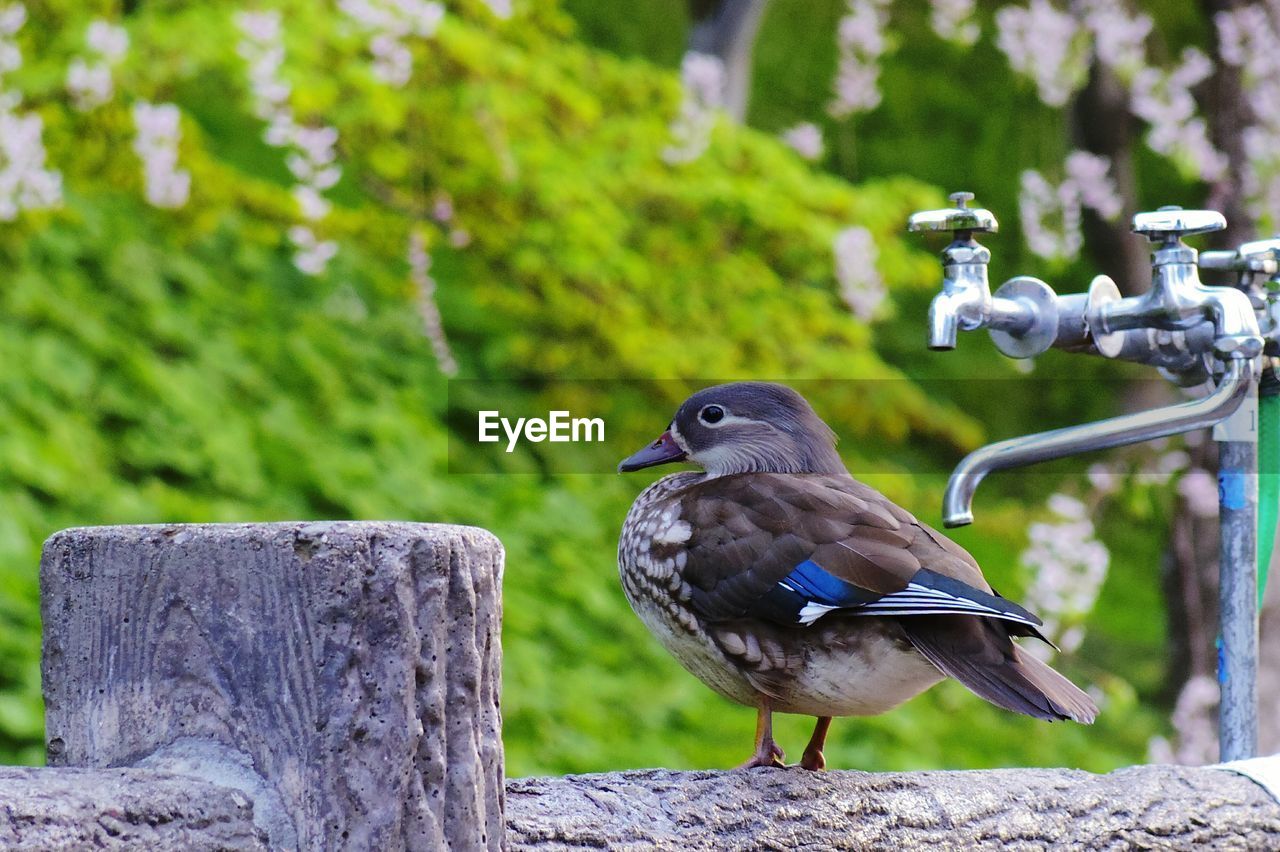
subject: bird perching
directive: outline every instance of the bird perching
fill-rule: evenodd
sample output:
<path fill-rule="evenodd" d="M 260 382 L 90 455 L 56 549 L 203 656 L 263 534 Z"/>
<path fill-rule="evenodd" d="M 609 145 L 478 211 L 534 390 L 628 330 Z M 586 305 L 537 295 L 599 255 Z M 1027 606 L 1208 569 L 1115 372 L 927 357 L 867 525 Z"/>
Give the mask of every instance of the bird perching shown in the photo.
<path fill-rule="evenodd" d="M 743 766 L 783 766 L 784 754 L 771 737 L 773 711 L 819 717 L 799 765 L 810 770 L 824 768 L 823 748 L 831 717 L 876 715 L 894 707 L 950 676 L 996 706 L 1038 718 L 1092 723 L 1098 711 L 1092 699 L 1061 675 L 1017 646 L 1013 637 L 1044 639 L 1037 616 L 994 593 L 968 552 L 849 474 L 834 447 L 834 434 L 797 392 L 778 384 L 743 382 L 710 387 L 685 400 L 662 436 L 618 465 L 621 473 L 683 460 L 703 468 L 664 477 L 638 496 L 624 522 L 619 544 L 619 568 L 625 594 L 638 616 L 682 665 L 720 695 L 759 710 L 755 753 Z"/>

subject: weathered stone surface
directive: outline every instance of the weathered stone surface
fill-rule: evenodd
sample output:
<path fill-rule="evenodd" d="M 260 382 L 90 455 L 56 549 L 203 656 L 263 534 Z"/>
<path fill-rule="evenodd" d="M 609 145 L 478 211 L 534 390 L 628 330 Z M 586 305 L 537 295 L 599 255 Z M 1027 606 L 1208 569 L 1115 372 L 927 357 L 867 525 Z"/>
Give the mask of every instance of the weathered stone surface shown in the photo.
<path fill-rule="evenodd" d="M 83 528 L 58 532 L 45 545 L 41 571 L 48 756 L 52 766 L 146 766 L 196 772 L 254 797 L 254 820 L 274 847 L 379 849 L 495 848 L 501 843 L 503 778 L 499 707 L 502 546 L 482 529 L 443 525 L 338 522 Z"/>
<path fill-rule="evenodd" d="M 522 850 L 621 849 L 805 849 L 1200 849 L 1251 850 L 1280 849 L 1280 806 L 1255 782 L 1224 770 L 1143 765 L 1100 776 L 1079 771 L 1026 769 L 873 774 L 845 771 L 814 773 L 799 769 L 722 772 L 635 771 L 609 774 L 511 780 L 507 789 L 508 848 Z"/>
<path fill-rule="evenodd" d="M 22 767 L 4 767 L 0 769 L 0 849 L 51 852 L 55 850 L 115 849 L 176 850 L 266 850 L 266 836 L 253 825 L 253 803 L 242 793 L 201 780 L 145 769 L 38 769 Z"/>

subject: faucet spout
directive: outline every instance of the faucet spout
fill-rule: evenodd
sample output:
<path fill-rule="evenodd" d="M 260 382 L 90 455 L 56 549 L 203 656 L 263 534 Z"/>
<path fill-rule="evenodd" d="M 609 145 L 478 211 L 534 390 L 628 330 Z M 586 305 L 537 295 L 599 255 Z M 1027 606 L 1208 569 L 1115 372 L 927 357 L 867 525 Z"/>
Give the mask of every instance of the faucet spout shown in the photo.
<path fill-rule="evenodd" d="M 973 523 L 972 498 L 979 484 L 988 472 L 1028 465 L 1089 451 L 1127 445 L 1212 426 L 1234 413 L 1248 394 L 1253 384 L 1253 365 L 1249 358 L 1233 358 L 1228 363 L 1226 373 L 1215 390 L 1202 399 L 1099 421 L 996 442 L 974 451 L 964 458 L 952 473 L 944 496 L 943 523 L 948 529 Z"/>
<path fill-rule="evenodd" d="M 992 300 L 986 273 L 986 260 L 954 264 L 946 267 L 942 291 L 931 300 L 928 316 L 928 347 L 932 350 L 948 350 L 956 348 L 958 331 L 971 331 L 983 326 L 992 310 Z M 951 253 L 966 252 L 965 257 L 972 255 L 985 258 L 990 255 L 980 246 L 973 251 L 966 245 L 954 243 L 946 250 Z"/>
<path fill-rule="evenodd" d="M 968 297 L 967 293 L 945 290 L 936 295 L 931 302 L 928 313 L 928 338 L 927 345 L 930 350 L 941 351 L 951 350 L 956 347 L 960 322 L 960 312 Z"/>

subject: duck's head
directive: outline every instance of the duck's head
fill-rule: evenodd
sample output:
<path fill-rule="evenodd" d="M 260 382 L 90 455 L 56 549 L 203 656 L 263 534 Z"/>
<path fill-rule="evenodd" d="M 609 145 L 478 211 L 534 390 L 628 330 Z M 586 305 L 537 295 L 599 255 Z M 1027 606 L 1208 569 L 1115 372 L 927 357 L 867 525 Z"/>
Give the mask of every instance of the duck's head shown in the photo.
<path fill-rule="evenodd" d="M 835 435 L 800 394 L 784 385 L 761 382 L 736 382 L 707 388 L 692 395 L 681 405 L 666 431 L 648 446 L 619 463 L 619 472 L 629 472 L 657 465 L 686 460 L 702 467 L 712 477 L 737 473 L 837 473 L 846 471 L 834 447 Z"/>

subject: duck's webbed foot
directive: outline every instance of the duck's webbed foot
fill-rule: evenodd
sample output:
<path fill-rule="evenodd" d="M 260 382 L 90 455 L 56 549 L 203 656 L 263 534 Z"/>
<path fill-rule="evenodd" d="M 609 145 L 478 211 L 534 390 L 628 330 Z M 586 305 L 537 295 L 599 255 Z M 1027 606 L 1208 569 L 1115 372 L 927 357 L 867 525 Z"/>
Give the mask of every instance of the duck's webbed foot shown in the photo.
<path fill-rule="evenodd" d="M 736 768 L 740 769 L 748 769 L 763 766 L 785 768 L 785 753 L 771 738 L 760 743 L 755 754 L 748 760 Z"/>
<path fill-rule="evenodd" d="M 768 699 L 762 699 L 758 711 L 756 738 L 756 749 L 754 755 L 748 760 L 736 768 L 747 769 L 763 766 L 785 768 L 785 754 L 781 747 L 777 745 L 772 736 L 772 720 L 771 709 Z"/>
<path fill-rule="evenodd" d="M 822 750 L 825 745 L 825 740 L 832 720 L 831 717 L 819 717 L 813 734 L 803 754 L 799 766 L 807 770 L 818 771 L 825 769 L 826 763 Z"/>

